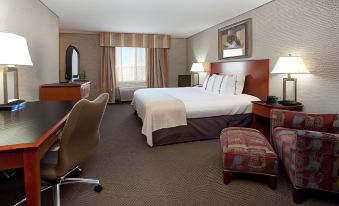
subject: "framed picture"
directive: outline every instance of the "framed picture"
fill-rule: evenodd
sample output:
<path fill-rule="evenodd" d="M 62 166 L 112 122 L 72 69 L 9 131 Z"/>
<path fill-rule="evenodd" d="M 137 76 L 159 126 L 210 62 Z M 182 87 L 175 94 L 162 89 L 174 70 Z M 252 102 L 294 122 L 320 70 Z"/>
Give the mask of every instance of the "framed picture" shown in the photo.
<path fill-rule="evenodd" d="M 250 18 L 231 25 L 218 30 L 218 52 L 219 60 L 231 58 L 241 58 L 250 57 L 252 48 L 252 19 Z"/>

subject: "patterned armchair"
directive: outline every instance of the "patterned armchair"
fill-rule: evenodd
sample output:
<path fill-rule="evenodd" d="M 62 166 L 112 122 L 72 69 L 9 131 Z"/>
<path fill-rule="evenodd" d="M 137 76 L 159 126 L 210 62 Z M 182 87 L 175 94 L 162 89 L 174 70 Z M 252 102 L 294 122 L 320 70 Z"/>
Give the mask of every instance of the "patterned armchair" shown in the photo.
<path fill-rule="evenodd" d="M 272 110 L 271 115 L 271 141 L 294 187 L 293 198 L 295 203 L 302 203 L 305 198 L 305 193 L 304 189 L 315 189 L 339 193 L 339 115 L 335 114 L 307 114 L 299 112 L 286 111 L 282 110 Z"/>

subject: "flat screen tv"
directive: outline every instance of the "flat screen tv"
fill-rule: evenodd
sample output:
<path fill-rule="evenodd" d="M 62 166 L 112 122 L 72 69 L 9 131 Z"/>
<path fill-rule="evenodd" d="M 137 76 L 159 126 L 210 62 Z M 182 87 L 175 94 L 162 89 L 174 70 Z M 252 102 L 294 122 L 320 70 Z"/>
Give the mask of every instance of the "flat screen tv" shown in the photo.
<path fill-rule="evenodd" d="M 66 53 L 66 57 L 65 78 L 66 80 L 71 81 L 79 79 L 80 67 L 80 54 L 77 48 L 71 45 L 67 47 Z"/>

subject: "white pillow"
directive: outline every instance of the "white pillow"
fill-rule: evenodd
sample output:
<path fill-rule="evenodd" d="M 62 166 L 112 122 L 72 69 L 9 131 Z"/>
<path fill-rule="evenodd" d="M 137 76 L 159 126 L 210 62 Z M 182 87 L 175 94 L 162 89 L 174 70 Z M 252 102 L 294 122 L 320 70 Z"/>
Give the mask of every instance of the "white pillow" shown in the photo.
<path fill-rule="evenodd" d="M 231 95 L 229 94 L 233 95 L 235 94 L 235 90 L 236 76 L 234 75 L 225 75 L 225 76 L 221 84 L 220 89 L 220 93 L 218 94 L 225 95 Z"/>
<path fill-rule="evenodd" d="M 213 92 L 213 87 L 215 79 L 217 75 L 215 74 L 213 74 L 213 75 L 209 77 L 206 88 L 206 91 L 211 92 Z"/>
<path fill-rule="evenodd" d="M 202 89 L 205 90 L 206 90 L 207 84 L 209 80 L 209 75 L 206 75 L 206 77 L 203 84 Z"/>
<path fill-rule="evenodd" d="M 242 94 L 244 87 L 245 79 L 245 75 L 236 75 L 236 79 L 235 90 L 235 94 L 237 95 Z"/>
<path fill-rule="evenodd" d="M 221 83 L 222 83 L 225 76 L 226 75 L 217 75 L 215 78 L 215 80 L 213 86 L 212 93 L 216 94 L 220 94 Z"/>

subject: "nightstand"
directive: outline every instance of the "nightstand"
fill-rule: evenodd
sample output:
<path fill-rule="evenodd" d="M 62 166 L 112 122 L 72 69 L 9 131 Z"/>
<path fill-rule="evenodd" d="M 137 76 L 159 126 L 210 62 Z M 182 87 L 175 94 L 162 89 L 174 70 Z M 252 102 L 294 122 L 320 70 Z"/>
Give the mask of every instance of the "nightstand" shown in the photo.
<path fill-rule="evenodd" d="M 268 140 L 270 136 L 270 114 L 272 109 L 279 109 L 293 111 L 302 111 L 303 109 L 303 105 L 291 106 L 284 106 L 277 103 L 278 104 L 269 104 L 263 101 L 252 101 L 252 109 L 253 117 L 252 128 L 256 129 L 263 133 Z"/>

